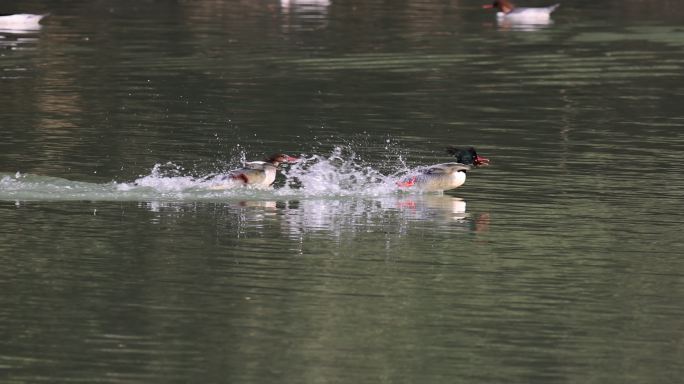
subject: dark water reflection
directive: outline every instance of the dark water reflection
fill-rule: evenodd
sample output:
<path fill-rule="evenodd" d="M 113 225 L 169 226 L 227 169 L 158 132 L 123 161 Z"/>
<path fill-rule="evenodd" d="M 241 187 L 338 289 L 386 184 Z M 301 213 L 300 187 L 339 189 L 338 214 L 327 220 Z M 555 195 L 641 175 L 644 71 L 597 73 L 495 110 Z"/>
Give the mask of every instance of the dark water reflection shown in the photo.
<path fill-rule="evenodd" d="M 647 220 L 642 213 L 609 206 L 597 213 L 593 205 L 579 200 L 564 206 L 550 202 L 482 203 L 468 214 L 462 211 L 464 201 L 448 196 L 371 200 L 249 201 L 225 204 L 123 203 L 24 203 L 3 205 L 2 216 L 3 294 L 0 317 L 10 332 L 5 340 L 5 365 L 12 378 L 36 380 L 44 368 L 48 377 L 67 381 L 109 372 L 122 374 L 111 381 L 168 380 L 316 380 L 387 376 L 389 381 L 401 380 L 407 375 L 418 379 L 441 380 L 454 375 L 477 381 L 584 380 L 589 369 L 609 381 L 626 359 L 647 359 L 658 354 L 657 366 L 678 367 L 679 309 L 669 300 L 681 291 L 681 265 L 670 253 L 683 250 L 674 232 L 679 228 L 664 211 L 655 210 Z M 481 360 L 500 364 L 498 370 L 482 372 Z M 649 378 L 661 372 L 645 371 Z"/>
<path fill-rule="evenodd" d="M 52 13 L 38 32 L 0 32 L 0 171 L 97 185 L 130 182 L 148 174 L 155 164 L 177 163 L 190 175 L 204 175 L 236 165 L 243 154 L 252 159 L 274 152 L 329 154 L 337 146 L 348 148 L 366 165 L 387 175 L 401 159 L 409 166 L 446 161 L 441 149 L 448 144 L 475 145 L 493 166 L 471 173 L 465 187 L 443 196 L 301 196 L 219 200 L 67 201 L 59 196 L 15 201 L 3 190 L 0 206 L 0 375 L 4 382 L 447 382 L 535 382 L 678 383 L 682 375 L 684 244 L 681 239 L 684 140 L 681 107 L 684 60 L 681 7 L 674 1 L 564 2 L 550 24 L 535 28 L 501 25 L 475 1 L 415 2 L 289 1 L 98 2 L 8 1 L 2 7 Z"/>

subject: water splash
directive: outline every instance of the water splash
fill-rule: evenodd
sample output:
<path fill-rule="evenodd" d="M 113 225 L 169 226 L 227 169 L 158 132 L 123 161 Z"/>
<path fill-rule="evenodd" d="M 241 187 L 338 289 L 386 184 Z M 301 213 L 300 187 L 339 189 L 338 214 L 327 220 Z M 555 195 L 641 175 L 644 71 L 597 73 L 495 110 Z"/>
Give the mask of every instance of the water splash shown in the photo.
<path fill-rule="evenodd" d="M 336 147 L 330 156 L 326 157 L 316 155 L 303 159 L 288 170 L 283 172 L 287 180 L 285 188 L 281 189 L 281 193 L 291 193 L 294 189 L 306 196 L 325 196 L 329 195 L 340 196 L 360 195 L 371 196 L 384 195 L 398 191 L 396 185 L 397 177 L 385 175 L 371 165 L 365 163 L 358 159 L 354 152 L 345 153 L 343 147 Z"/>
<path fill-rule="evenodd" d="M 329 197 L 344 197 L 348 196 L 371 197 L 392 195 L 400 192 L 396 183 L 404 175 L 412 171 L 404 163 L 399 155 L 391 163 L 388 159 L 382 167 L 396 170 L 389 174 L 380 171 L 379 166 L 365 162 L 349 147 L 337 147 L 327 156 L 314 155 L 303 157 L 301 161 L 280 173 L 274 187 L 265 190 L 241 186 L 220 190 L 213 189 L 217 182 L 215 176 L 221 172 L 197 176 L 191 175 L 183 168 L 173 163 L 155 164 L 148 175 L 143 175 L 131 182 L 87 183 L 60 178 L 19 173 L 13 174 L 0 174 L 0 200 L 22 201 L 27 200 L 158 201 L 184 201 L 246 199 L 262 199 Z"/>
<path fill-rule="evenodd" d="M 117 190 L 126 192 L 142 188 L 146 188 L 157 191 L 162 193 L 179 192 L 190 189 L 201 187 L 201 182 L 191 176 L 183 176 L 184 168 L 171 162 L 163 164 L 155 164 L 152 169 L 149 175 L 141 176 L 132 183 L 125 183 L 117 184 Z"/>

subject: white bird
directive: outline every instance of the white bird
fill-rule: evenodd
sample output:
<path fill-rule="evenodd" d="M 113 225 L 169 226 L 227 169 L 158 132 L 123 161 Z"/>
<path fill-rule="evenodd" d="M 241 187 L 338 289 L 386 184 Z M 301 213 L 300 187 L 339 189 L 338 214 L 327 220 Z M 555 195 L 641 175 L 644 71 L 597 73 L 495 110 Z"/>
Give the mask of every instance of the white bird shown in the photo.
<path fill-rule="evenodd" d="M 40 21 L 49 14 L 32 14 L 22 13 L 20 14 L 0 14 L 0 30 L 36 30 L 41 28 Z"/>
<path fill-rule="evenodd" d="M 489 159 L 479 156 L 473 147 L 464 150 L 451 147 L 446 151 L 455 156 L 458 162 L 442 163 L 419 169 L 417 173 L 411 174 L 405 177 L 396 184 L 401 188 L 408 190 L 418 190 L 424 192 L 443 191 L 457 188 L 464 184 L 466 180 L 466 173 L 475 167 L 489 164 Z"/>
<path fill-rule="evenodd" d="M 496 0 L 491 4 L 483 6 L 483 8 L 490 9 L 498 9 L 497 17 L 500 21 L 504 20 L 513 22 L 526 23 L 542 22 L 541 23 L 549 22 L 551 13 L 557 9 L 561 4 L 556 4 L 545 7 L 516 7 L 514 4 L 507 0 Z"/>

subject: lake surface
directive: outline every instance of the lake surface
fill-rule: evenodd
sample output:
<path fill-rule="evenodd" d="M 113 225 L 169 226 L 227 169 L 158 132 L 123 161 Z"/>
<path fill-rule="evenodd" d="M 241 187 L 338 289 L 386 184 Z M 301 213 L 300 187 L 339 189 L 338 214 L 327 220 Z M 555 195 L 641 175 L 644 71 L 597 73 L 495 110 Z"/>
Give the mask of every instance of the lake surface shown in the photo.
<path fill-rule="evenodd" d="M 0 379 L 3 383 L 72 382 L 140 383 L 211 382 L 258 383 L 679 383 L 684 373 L 684 240 L 682 236 L 684 175 L 684 14 L 675 1 L 565 1 L 546 26 L 500 23 L 476 1 L 110 1 L 9 1 L 3 1 L 1 11 L 51 12 L 40 30 L 0 30 Z M 465 186 L 440 195 L 398 192 L 393 183 L 412 168 L 449 161 L 445 145 L 475 146 L 492 164 L 469 172 Z M 305 160 L 280 175 L 273 190 L 206 190 L 203 179 L 279 151 L 300 156 Z"/>

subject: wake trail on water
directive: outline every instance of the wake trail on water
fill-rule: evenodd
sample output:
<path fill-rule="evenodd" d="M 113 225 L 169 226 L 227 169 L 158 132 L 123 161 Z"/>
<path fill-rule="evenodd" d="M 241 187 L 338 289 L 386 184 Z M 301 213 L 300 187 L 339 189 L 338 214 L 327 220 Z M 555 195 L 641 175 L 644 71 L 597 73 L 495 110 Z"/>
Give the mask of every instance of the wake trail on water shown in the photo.
<path fill-rule="evenodd" d="M 242 186 L 226 189 L 216 190 L 216 177 L 227 172 L 218 172 L 197 176 L 185 175 L 182 168 L 172 163 L 155 164 L 149 174 L 143 175 L 131 182 L 92 183 L 75 181 L 56 177 L 17 173 L 13 174 L 0 173 L 0 200 L 22 201 L 39 200 L 141 201 L 210 201 L 244 199 L 316 198 L 355 196 L 364 197 L 382 196 L 400 193 L 397 183 L 402 177 L 413 170 L 408 168 L 399 155 L 391 165 L 375 165 L 364 162 L 353 153 L 337 147 L 327 156 L 314 155 L 301 157 L 300 161 L 281 171 L 274 186 L 268 189 L 259 189 Z M 382 167 L 394 169 L 393 173 L 381 172 Z"/>

